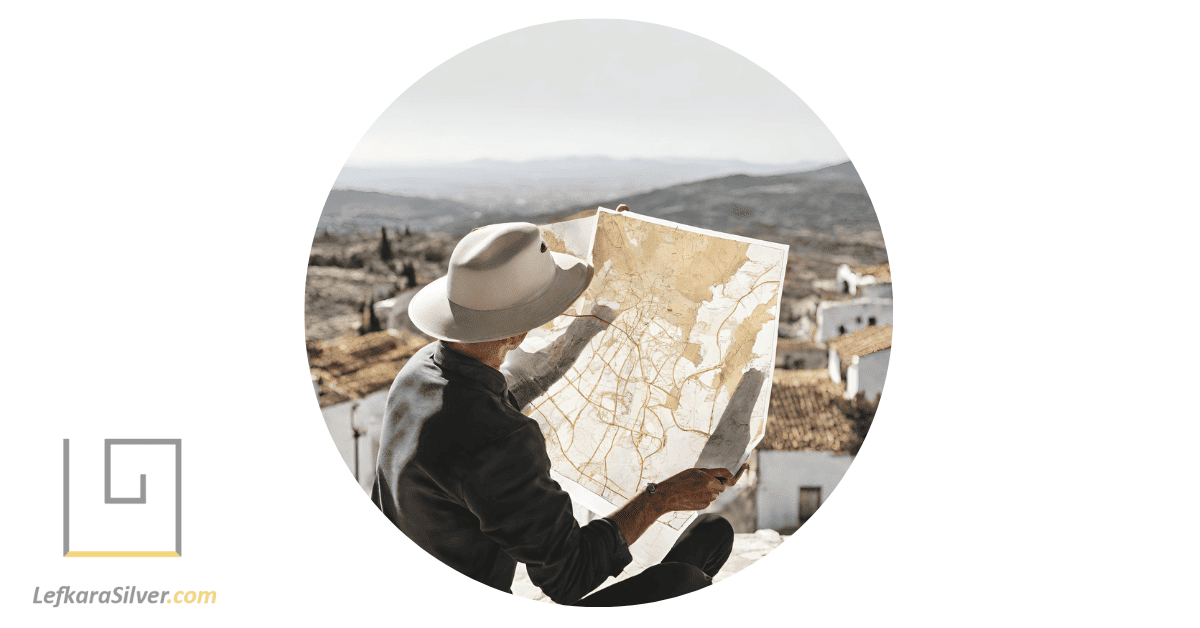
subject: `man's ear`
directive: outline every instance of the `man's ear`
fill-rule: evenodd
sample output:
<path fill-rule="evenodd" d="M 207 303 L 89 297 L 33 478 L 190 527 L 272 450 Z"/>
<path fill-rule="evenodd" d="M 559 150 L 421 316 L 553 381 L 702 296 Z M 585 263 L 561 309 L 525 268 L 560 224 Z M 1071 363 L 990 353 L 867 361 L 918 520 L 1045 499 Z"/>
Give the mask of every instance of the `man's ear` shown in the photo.
<path fill-rule="evenodd" d="M 528 332 L 523 332 L 523 333 L 512 336 L 504 340 L 504 346 L 508 348 L 515 348 L 519 346 L 527 336 Z"/>

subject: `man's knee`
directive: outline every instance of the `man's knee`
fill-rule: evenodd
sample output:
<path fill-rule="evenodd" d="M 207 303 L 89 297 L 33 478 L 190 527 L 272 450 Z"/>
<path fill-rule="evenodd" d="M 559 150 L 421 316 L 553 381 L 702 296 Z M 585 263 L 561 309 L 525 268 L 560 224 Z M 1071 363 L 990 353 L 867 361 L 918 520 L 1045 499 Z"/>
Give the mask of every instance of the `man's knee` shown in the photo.
<path fill-rule="evenodd" d="M 723 516 L 713 513 L 706 513 L 698 516 L 694 525 L 700 528 L 708 528 L 725 535 L 732 536 L 734 532 L 732 525 Z"/>
<path fill-rule="evenodd" d="M 715 543 L 732 545 L 735 534 L 732 525 L 723 517 L 719 515 L 711 513 L 707 513 L 699 516 L 693 525 L 696 534 L 702 535 L 711 542 Z"/>
<path fill-rule="evenodd" d="M 665 562 L 649 567 L 636 576 L 614 584 L 579 601 L 575 606 L 594 607 L 621 606 L 643 604 L 668 599 L 696 591 L 709 585 L 712 581 L 701 569 L 690 564 L 678 562 Z"/>
<path fill-rule="evenodd" d="M 647 573 L 654 572 L 655 587 L 659 592 L 656 599 L 666 599 L 693 592 L 710 585 L 713 581 L 700 568 L 684 563 L 661 563 L 646 569 Z"/>

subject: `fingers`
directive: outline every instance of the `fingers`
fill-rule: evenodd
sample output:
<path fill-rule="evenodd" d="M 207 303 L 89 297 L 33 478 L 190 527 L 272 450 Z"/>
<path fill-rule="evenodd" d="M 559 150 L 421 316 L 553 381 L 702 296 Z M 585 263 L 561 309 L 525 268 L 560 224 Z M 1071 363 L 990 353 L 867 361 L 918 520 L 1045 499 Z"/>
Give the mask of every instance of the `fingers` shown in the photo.
<path fill-rule="evenodd" d="M 733 484 L 733 474 L 723 468 L 717 468 L 713 469 L 701 469 L 715 481 L 719 483 L 721 487 L 721 491 L 723 491 L 725 487 Z"/>
<path fill-rule="evenodd" d="M 719 493 L 724 491 L 725 485 L 713 472 L 718 470 L 694 468 L 683 472 L 690 474 L 696 483 L 695 487 L 697 491 L 711 491 Z M 726 475 L 729 472 L 725 471 Z"/>
<path fill-rule="evenodd" d="M 672 504 L 672 510 L 695 511 L 706 509 L 726 490 L 734 476 L 727 469 L 710 469 L 692 468 L 680 472 L 659 484 L 659 488 Z"/>
<path fill-rule="evenodd" d="M 730 480 L 734 477 L 732 473 L 726 469 L 722 468 L 716 468 L 712 469 L 701 469 L 701 470 L 717 479 L 726 481 Z"/>
<path fill-rule="evenodd" d="M 707 480 L 706 487 L 717 492 L 724 492 L 729 479 L 715 472 L 719 471 L 723 472 L 725 476 L 733 477 L 727 470 L 721 469 L 715 469 L 711 470 L 705 469 L 703 471 Z"/>

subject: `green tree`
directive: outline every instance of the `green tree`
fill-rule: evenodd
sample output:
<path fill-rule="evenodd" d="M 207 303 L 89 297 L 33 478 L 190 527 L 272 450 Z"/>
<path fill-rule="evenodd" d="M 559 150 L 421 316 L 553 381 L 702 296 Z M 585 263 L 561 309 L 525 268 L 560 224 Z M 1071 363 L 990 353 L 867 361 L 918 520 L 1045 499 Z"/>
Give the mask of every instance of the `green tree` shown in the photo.
<path fill-rule="evenodd" d="M 381 259 L 386 262 L 390 262 L 393 258 L 393 253 L 386 232 L 386 227 L 381 227 L 381 240 L 379 250 Z"/>

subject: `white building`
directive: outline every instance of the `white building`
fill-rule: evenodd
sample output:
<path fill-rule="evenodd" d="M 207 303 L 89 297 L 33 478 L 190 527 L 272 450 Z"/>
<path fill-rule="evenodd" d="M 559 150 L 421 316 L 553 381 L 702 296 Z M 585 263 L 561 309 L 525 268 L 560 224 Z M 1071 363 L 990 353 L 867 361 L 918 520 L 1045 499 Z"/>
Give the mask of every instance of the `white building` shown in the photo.
<path fill-rule="evenodd" d="M 846 335 L 871 326 L 892 325 L 892 298 L 870 298 L 862 297 L 843 301 L 824 301 L 817 308 L 817 327 L 813 341 L 819 345 L 824 345 L 834 338 Z"/>
<path fill-rule="evenodd" d="M 844 390 L 830 379 L 828 369 L 794 370 L 776 369 L 774 373 L 766 435 L 751 457 L 751 469 L 734 488 L 724 493 L 709 510 L 725 515 L 739 532 L 753 532 L 760 529 L 793 530 L 803 524 L 830 495 L 849 466 L 865 431 L 839 404 Z M 338 450 L 364 492 L 371 492 L 388 387 L 403 363 L 428 340 L 393 331 L 385 331 L 336 342 L 313 344 L 309 347 L 310 363 L 327 427 Z M 578 505 L 575 514 L 582 524 L 594 516 Z"/>
<path fill-rule="evenodd" d="M 360 399 L 347 401 L 322 408 L 322 413 L 327 427 L 339 453 L 363 490 L 369 494 L 375 479 L 375 465 L 380 443 L 380 431 L 385 408 L 388 389 L 384 389 Z"/>
<path fill-rule="evenodd" d="M 405 291 L 391 298 L 377 302 L 373 306 L 377 317 L 383 324 L 385 329 L 399 330 L 421 335 L 422 333 L 410 320 L 408 314 L 408 305 L 419 289 L 414 288 Z"/>
<path fill-rule="evenodd" d="M 842 401 L 842 387 L 831 381 L 825 369 L 809 370 L 778 370 L 774 371 L 768 422 L 764 438 L 757 447 L 753 503 L 754 522 L 748 528 L 773 529 L 786 533 L 802 525 L 832 493 L 851 464 L 866 431 L 846 410 Z"/>
<path fill-rule="evenodd" d="M 850 455 L 827 451 L 758 451 L 759 488 L 757 498 L 757 526 L 761 529 L 790 530 L 801 525 L 811 517 L 834 489 L 848 469 L 854 458 Z"/>
<path fill-rule="evenodd" d="M 853 268 L 846 264 L 841 264 L 836 271 L 836 284 L 839 291 L 852 296 L 860 296 L 868 298 L 891 298 L 892 294 L 890 268 L 890 264 Z"/>
<path fill-rule="evenodd" d="M 380 433 L 385 411 L 387 392 L 397 373 L 410 356 L 427 343 L 429 339 L 395 330 L 388 330 L 326 343 L 309 343 L 310 368 L 317 390 L 319 404 L 330 435 L 347 466 L 365 492 L 370 493 L 374 480 L 375 463 L 380 444 Z"/>
<path fill-rule="evenodd" d="M 892 339 L 892 325 L 872 326 L 829 341 L 828 373 L 833 382 L 845 382 L 844 398 L 852 399 L 860 393 L 864 395 L 867 401 L 873 402 L 877 401 L 883 388 L 890 359 L 890 351 Z"/>

